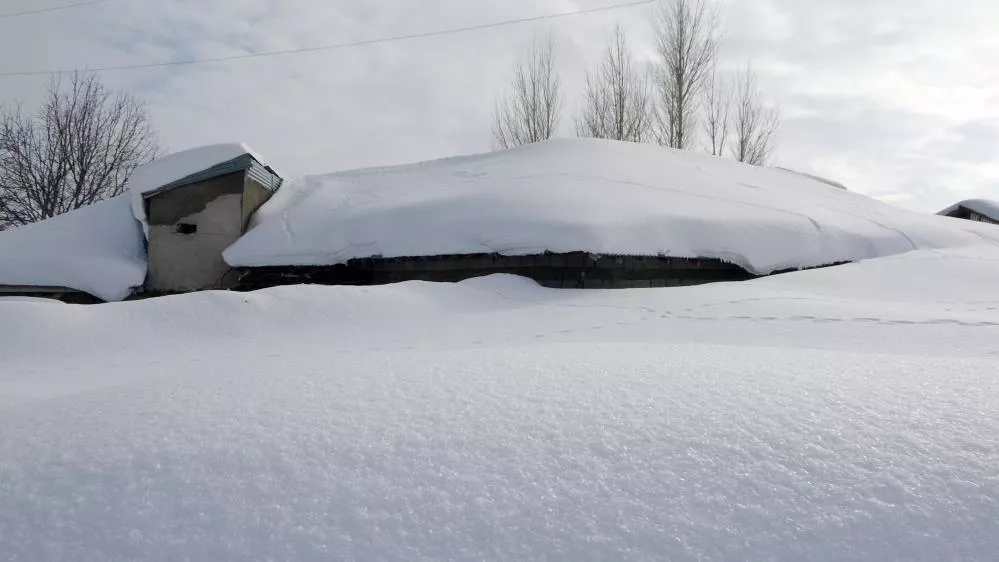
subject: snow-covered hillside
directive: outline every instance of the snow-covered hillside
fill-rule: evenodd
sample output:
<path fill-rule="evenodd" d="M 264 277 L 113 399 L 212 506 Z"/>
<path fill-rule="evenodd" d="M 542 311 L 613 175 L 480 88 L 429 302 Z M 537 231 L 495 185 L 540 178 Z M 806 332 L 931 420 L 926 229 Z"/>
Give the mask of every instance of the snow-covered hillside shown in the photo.
<path fill-rule="evenodd" d="M 86 292 L 106 300 L 119 300 L 127 297 L 133 287 L 142 286 L 146 273 L 146 259 L 142 233 L 131 212 L 129 195 L 126 194 L 40 222 L 4 232 L 0 236 L 0 285 L 56 287 L 65 287 Z"/>
<path fill-rule="evenodd" d="M 999 250 L 991 248 L 923 252 L 749 282 L 677 289 L 600 292 L 545 290 L 522 278 L 493 277 L 452 285 L 416 283 L 378 287 L 287 287 L 250 294 L 206 293 L 93 307 L 0 300 L 0 554 L 14 560 L 534 560 L 992 560 L 999 549 L 999 322 Z"/>
<path fill-rule="evenodd" d="M 284 187 L 256 218 L 259 225 L 226 251 L 225 258 L 232 266 L 328 265 L 376 255 L 387 257 L 481 253 L 520 255 L 547 251 L 721 258 L 759 274 L 897 254 L 906 251 L 999 242 L 999 229 L 904 211 L 819 179 L 781 169 L 752 167 L 721 158 L 639 144 L 589 139 L 561 139 L 508 151 L 402 166 L 311 177 Z"/>

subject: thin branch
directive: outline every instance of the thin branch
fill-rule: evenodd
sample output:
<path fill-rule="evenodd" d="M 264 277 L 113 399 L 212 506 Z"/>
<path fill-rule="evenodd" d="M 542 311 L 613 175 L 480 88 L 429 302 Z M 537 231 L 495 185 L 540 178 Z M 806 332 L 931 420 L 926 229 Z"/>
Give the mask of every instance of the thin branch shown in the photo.
<path fill-rule="evenodd" d="M 61 76 L 52 77 L 45 103 L 35 116 L 26 116 L 19 107 L 4 112 L 0 122 L 0 228 L 25 224 L 48 218 L 120 194 L 125 188 L 128 178 L 135 169 L 157 155 L 159 148 L 145 105 L 131 94 L 109 90 L 92 74 L 75 73 L 66 80 Z"/>
<path fill-rule="evenodd" d="M 587 72 L 584 105 L 576 123 L 578 136 L 636 142 L 644 142 L 650 137 L 651 129 L 650 105 L 647 79 L 637 70 L 623 29 L 618 25 L 614 29 L 600 65 L 595 72 Z"/>

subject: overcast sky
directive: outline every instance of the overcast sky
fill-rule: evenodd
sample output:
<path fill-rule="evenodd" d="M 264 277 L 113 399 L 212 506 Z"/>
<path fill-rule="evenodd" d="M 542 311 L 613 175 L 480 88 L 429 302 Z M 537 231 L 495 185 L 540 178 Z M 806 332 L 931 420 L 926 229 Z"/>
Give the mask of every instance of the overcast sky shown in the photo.
<path fill-rule="evenodd" d="M 750 61 L 760 73 L 765 88 L 780 101 L 784 118 L 776 164 L 835 179 L 858 191 L 911 209 L 935 211 L 961 198 L 999 196 L 999 2 L 992 0 L 725 0 L 724 66 L 733 68 Z M 215 142 L 245 141 L 289 175 L 398 163 L 490 150 L 490 113 L 531 33 L 554 33 L 566 95 L 563 135 L 570 136 L 584 71 L 598 59 L 609 29 L 618 21 L 627 29 L 637 56 L 650 56 L 649 6 L 452 35 L 322 52 L 215 64 L 105 73 L 106 83 L 133 91 L 148 101 L 163 144 L 172 151 Z M 617 4 L 620 0 L 138 0 L 111 0 L 94 6 L 0 20 L 0 72 L 79 68 L 176 60 L 305 47 L 431 31 Z M 0 100 L 34 106 L 45 89 L 46 77 L 0 77 Z M 4 0 L 0 14 L 70 3 L 77 0 Z"/>

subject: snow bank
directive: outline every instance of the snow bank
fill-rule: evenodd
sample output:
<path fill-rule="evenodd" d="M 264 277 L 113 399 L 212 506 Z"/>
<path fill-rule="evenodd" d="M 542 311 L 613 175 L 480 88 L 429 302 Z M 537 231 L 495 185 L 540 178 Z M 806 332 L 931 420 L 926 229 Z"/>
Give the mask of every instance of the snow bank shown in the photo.
<path fill-rule="evenodd" d="M 985 199 L 971 199 L 962 201 L 939 212 L 938 215 L 947 215 L 957 210 L 958 208 L 963 207 L 994 220 L 999 221 L 999 202 Z"/>
<path fill-rule="evenodd" d="M 721 258 L 758 274 L 883 256 L 924 248 L 941 248 L 999 241 L 999 230 L 908 212 L 795 172 L 746 166 L 729 160 L 646 145 L 584 139 L 552 141 L 508 151 L 389 168 L 353 171 L 309 178 L 287 187 L 262 209 L 260 224 L 225 252 L 225 258 L 232 266 L 327 265 L 375 255 L 386 257 L 472 253 L 529 254 L 549 251 Z"/>
<path fill-rule="evenodd" d="M 112 301 L 125 298 L 133 288 L 143 284 L 146 273 L 145 253 L 141 229 L 129 210 L 129 195 L 125 194 L 117 197 L 40 222 L 0 233 L 0 285 L 52 287 L 65 287 L 86 292 L 105 300 Z"/>
<path fill-rule="evenodd" d="M 228 143 L 200 147 L 167 155 L 140 167 L 129 178 L 127 188 L 132 196 L 132 207 L 135 218 L 144 224 L 146 219 L 143 199 L 145 195 L 159 188 L 222 163 L 250 154 L 260 162 L 265 162 L 244 144 Z"/>
<path fill-rule="evenodd" d="M 925 252 L 749 282 L 663 290 L 557 292 L 505 275 L 446 285 L 414 283 L 380 287 L 283 287 L 251 294 L 204 293 L 95 307 L 0 302 L 0 552 L 14 560 L 845 560 L 991 560 L 999 549 L 999 416 L 998 249 Z"/>

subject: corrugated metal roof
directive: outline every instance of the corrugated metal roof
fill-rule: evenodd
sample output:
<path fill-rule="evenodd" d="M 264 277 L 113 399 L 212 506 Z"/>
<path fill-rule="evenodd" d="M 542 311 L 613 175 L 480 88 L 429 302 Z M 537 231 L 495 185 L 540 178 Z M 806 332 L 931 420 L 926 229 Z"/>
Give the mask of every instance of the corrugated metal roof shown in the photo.
<path fill-rule="evenodd" d="M 247 175 L 271 191 L 276 191 L 283 182 L 282 178 L 275 173 L 270 167 L 265 166 L 259 162 L 250 154 L 245 154 L 231 160 L 217 164 L 211 167 L 157 188 L 144 194 L 146 199 L 175 188 L 205 181 L 228 174 L 247 171 Z"/>
<path fill-rule="evenodd" d="M 247 171 L 247 176 L 272 192 L 278 191 L 284 180 L 271 168 L 263 165 L 254 159 L 253 159 Z"/>

